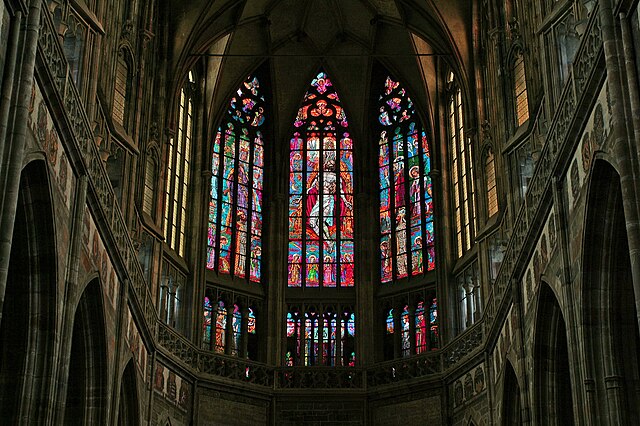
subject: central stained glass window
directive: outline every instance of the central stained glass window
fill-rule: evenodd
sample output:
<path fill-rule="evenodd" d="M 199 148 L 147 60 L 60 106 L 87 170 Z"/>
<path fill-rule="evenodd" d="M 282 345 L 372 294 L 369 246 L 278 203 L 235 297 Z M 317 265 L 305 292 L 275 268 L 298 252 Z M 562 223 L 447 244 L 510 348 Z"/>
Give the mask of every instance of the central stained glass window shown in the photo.
<path fill-rule="evenodd" d="M 326 73 L 320 72 L 313 80 L 305 95 L 294 124 L 296 129 L 290 141 L 289 233 L 288 264 L 288 287 L 350 287 L 354 285 L 353 167 L 352 146 L 346 115 L 333 85 Z"/>

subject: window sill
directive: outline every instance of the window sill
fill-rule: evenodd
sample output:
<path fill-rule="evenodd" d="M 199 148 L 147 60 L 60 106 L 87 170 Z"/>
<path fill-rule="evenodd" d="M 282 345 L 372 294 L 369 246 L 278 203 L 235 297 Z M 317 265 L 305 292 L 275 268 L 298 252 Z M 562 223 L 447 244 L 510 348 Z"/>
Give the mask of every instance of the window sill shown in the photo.
<path fill-rule="evenodd" d="M 160 226 L 156 223 L 150 215 L 140 210 L 141 212 L 140 218 L 143 225 L 145 229 L 152 232 L 154 236 L 162 240 L 164 239 L 164 235 L 162 230 Z"/>
<path fill-rule="evenodd" d="M 188 275 L 189 273 L 189 268 L 185 260 L 177 254 L 178 253 L 174 250 L 165 242 L 163 246 L 164 257 L 168 259 L 185 274 Z"/>
<path fill-rule="evenodd" d="M 235 278 L 229 275 L 223 274 L 219 274 L 216 272 L 205 267 L 205 280 L 207 285 L 210 286 L 227 289 L 231 291 L 238 292 L 255 297 L 265 297 L 264 285 L 261 283 L 249 282 L 243 278 Z"/>
<path fill-rule="evenodd" d="M 535 34 L 539 35 L 549 29 L 555 22 L 559 20 L 566 11 L 571 8 L 573 1 L 565 0 L 555 5 L 550 13 L 548 13 L 537 30 Z"/>
<path fill-rule="evenodd" d="M 498 212 L 489 218 L 482 229 L 479 230 L 476 236 L 476 242 L 479 242 L 483 240 L 493 233 L 500 225 L 502 221 L 504 214 L 504 209 L 499 209 Z"/>
<path fill-rule="evenodd" d="M 504 149 L 502 151 L 502 155 L 505 156 L 509 154 L 512 151 L 524 140 L 532 133 L 534 127 L 533 124 L 535 121 L 530 118 L 517 128 L 514 134 L 508 139 Z"/>
<path fill-rule="evenodd" d="M 104 29 L 96 15 L 88 8 L 84 1 L 80 0 L 71 0 L 71 4 L 73 8 L 85 21 L 92 29 L 101 35 L 105 35 L 106 33 Z"/>

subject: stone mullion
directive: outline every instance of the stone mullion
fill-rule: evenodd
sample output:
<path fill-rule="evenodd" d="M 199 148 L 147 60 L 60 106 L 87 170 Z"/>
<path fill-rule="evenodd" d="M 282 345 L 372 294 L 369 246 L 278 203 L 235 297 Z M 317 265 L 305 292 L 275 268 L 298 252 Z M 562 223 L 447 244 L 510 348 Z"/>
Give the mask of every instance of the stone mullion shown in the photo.
<path fill-rule="evenodd" d="M 401 357 L 402 333 L 401 315 L 400 313 L 401 308 L 394 305 L 393 310 L 394 334 L 393 342 L 394 350 L 394 358 L 397 359 Z"/>
<path fill-rule="evenodd" d="M 233 303 L 229 303 L 225 307 L 226 313 L 226 317 L 225 340 L 225 344 L 224 353 L 231 356 L 232 351 L 232 347 L 235 343 L 233 333 Z"/>
<path fill-rule="evenodd" d="M 249 337 L 248 328 L 248 324 L 249 310 L 246 306 L 241 309 L 241 347 L 239 351 L 238 356 L 242 358 L 248 358 L 248 341 Z"/>
<path fill-rule="evenodd" d="M 342 316 L 341 312 L 336 313 L 336 322 L 335 345 L 335 355 L 334 366 L 343 366 L 342 357 L 342 346 L 343 342 L 342 337 L 342 324 L 346 322 Z"/>
<path fill-rule="evenodd" d="M 416 355 L 416 342 L 415 335 L 416 337 L 415 316 L 415 308 L 413 305 L 409 305 L 409 323 L 410 355 Z"/>

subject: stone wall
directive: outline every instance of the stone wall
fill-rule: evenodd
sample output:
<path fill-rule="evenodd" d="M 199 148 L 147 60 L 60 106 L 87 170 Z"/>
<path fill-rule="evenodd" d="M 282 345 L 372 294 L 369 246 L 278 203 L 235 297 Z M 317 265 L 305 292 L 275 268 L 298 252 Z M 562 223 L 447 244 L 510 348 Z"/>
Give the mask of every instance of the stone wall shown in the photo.
<path fill-rule="evenodd" d="M 269 424 L 269 404 L 268 400 L 253 398 L 227 392 L 221 392 L 209 390 L 199 390 L 197 415 L 199 425 L 208 426 L 260 426 Z"/>
<path fill-rule="evenodd" d="M 292 400 L 278 401 L 277 403 L 275 424 L 281 426 L 308 425 L 327 426 L 360 425 L 364 425 L 365 411 L 363 401 L 318 398 L 313 400 Z"/>
<path fill-rule="evenodd" d="M 407 426 L 428 424 L 432 426 L 444 425 L 444 420 L 442 414 L 442 403 L 440 395 L 432 396 L 424 396 L 421 398 L 412 399 L 414 395 L 410 394 L 401 399 L 411 399 L 406 401 L 395 399 L 389 403 L 385 401 L 379 403 L 375 403 L 370 412 L 370 423 L 377 426 L 394 425 L 400 425 Z"/>

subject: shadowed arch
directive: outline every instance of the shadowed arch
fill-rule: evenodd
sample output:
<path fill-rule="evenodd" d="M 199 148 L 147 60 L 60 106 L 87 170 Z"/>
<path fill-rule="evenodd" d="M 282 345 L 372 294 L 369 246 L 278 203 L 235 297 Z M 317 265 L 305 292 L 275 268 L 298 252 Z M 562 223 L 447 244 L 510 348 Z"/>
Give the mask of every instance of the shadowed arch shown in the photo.
<path fill-rule="evenodd" d="M 137 376 L 134 362 L 132 358 L 127 364 L 124 370 L 120 387 L 120 396 L 118 422 L 121 425 L 134 426 L 139 424 L 140 417 L 139 410 L 139 402 L 137 384 Z"/>
<path fill-rule="evenodd" d="M 591 414 L 599 424 L 640 424 L 639 400 L 636 390 L 639 380 L 639 352 L 640 347 L 635 300 L 632 284 L 630 260 L 622 194 L 619 175 L 611 165 L 598 159 L 593 167 L 587 202 L 582 272 L 584 301 L 583 307 L 585 342 L 587 365 L 587 379 L 595 382 L 595 397 L 590 408 Z"/>
<path fill-rule="evenodd" d="M 570 375 L 566 325 L 558 300 L 549 285 L 543 282 L 540 287 L 540 292 L 534 342 L 534 387 L 537 399 L 536 404 L 539 424 L 568 426 L 574 424 L 572 388 Z"/>
<path fill-rule="evenodd" d="M 11 423 L 11 419 L 28 418 L 36 423 L 43 423 L 47 416 L 53 355 L 56 301 L 56 249 L 53 208 L 46 165 L 44 161 L 37 160 L 28 164 L 22 171 L 12 243 L 6 291 L 5 291 L 0 330 L 0 408 L 3 420 Z"/>
<path fill-rule="evenodd" d="M 65 404 L 65 424 L 103 424 L 107 418 L 105 414 L 107 382 L 107 353 L 101 287 L 98 279 L 94 279 L 86 287 L 81 297 L 76 310 L 74 321 L 67 392 Z"/>
<path fill-rule="evenodd" d="M 503 392 L 502 425 L 507 426 L 520 426 L 522 422 L 521 414 L 520 387 L 517 377 L 512 365 L 509 361 L 506 361 L 505 366 L 505 374 Z"/>

